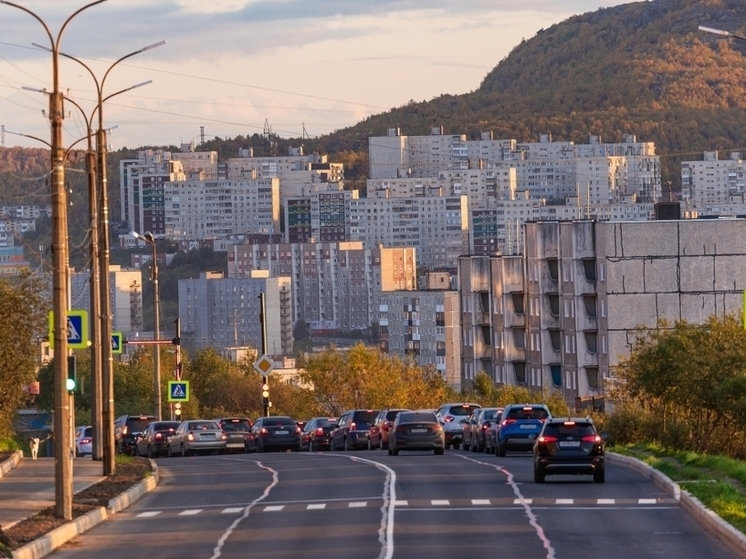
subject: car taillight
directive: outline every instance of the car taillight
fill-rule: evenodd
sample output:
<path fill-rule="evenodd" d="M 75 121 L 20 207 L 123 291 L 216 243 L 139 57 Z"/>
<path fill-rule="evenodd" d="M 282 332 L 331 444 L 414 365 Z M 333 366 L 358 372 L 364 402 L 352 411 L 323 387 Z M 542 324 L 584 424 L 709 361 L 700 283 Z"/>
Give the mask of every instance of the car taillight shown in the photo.
<path fill-rule="evenodd" d="M 124 425 L 122 429 L 122 435 L 127 435 L 128 431 L 128 426 Z"/>
<path fill-rule="evenodd" d="M 407 427 L 405 426 L 398 426 L 395 430 L 395 432 L 405 432 L 407 431 Z"/>
<path fill-rule="evenodd" d="M 510 424 L 515 423 L 516 420 L 514 419 L 506 419 L 501 422 L 501 425 L 505 426 Z"/>
<path fill-rule="evenodd" d="M 192 441 L 194 440 L 194 436 L 193 432 L 190 431 L 187 435 L 187 439 L 190 441 Z"/>
<path fill-rule="evenodd" d="M 227 440 L 228 437 L 226 433 L 224 432 L 222 432 L 221 435 L 221 440 Z"/>
<path fill-rule="evenodd" d="M 602 441 L 601 437 L 597 435 L 593 436 L 586 436 L 581 438 L 581 442 L 599 443 Z"/>
<path fill-rule="evenodd" d="M 356 426 L 355 422 L 353 422 L 350 424 L 349 431 L 354 431 L 356 430 Z"/>
<path fill-rule="evenodd" d="M 268 432 L 266 428 L 262 428 L 260 432 L 260 433 L 265 435 L 269 433 Z"/>
<path fill-rule="evenodd" d="M 301 433 L 301 429 L 298 425 L 298 427 L 296 427 L 296 434 L 300 434 Z"/>
<path fill-rule="evenodd" d="M 317 437 L 325 436 L 324 435 L 324 433 L 323 428 L 317 428 L 316 432 L 315 433 Z"/>
<path fill-rule="evenodd" d="M 455 418 L 453 416 L 447 415 L 442 420 L 447 423 L 454 421 Z"/>
<path fill-rule="evenodd" d="M 483 424 L 482 426 L 482 430 L 485 431 L 490 427 L 486 424 Z"/>
<path fill-rule="evenodd" d="M 155 440 L 161 440 L 163 439 L 163 435 L 160 433 L 156 433 L 154 437 Z"/>
<path fill-rule="evenodd" d="M 83 438 L 82 440 L 81 438 L 80 444 L 89 444 L 93 441 L 92 440 L 91 438 Z"/>
<path fill-rule="evenodd" d="M 558 442 L 558 438 L 557 437 L 549 436 L 542 436 L 538 438 L 538 443 L 543 443 Z"/>

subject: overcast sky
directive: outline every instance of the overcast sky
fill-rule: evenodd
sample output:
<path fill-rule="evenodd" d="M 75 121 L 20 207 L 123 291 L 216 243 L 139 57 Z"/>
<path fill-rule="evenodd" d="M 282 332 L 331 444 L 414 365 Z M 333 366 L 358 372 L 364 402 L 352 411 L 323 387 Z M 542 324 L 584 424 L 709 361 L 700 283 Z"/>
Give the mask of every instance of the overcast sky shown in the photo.
<path fill-rule="evenodd" d="M 109 136 L 111 149 L 198 142 L 203 126 L 205 139 L 262 133 L 266 124 L 281 137 L 319 136 L 352 125 L 371 115 L 414 101 L 426 101 L 443 94 L 463 94 L 477 89 L 485 76 L 523 40 L 571 16 L 629 2 L 620 0 L 158 0 L 108 0 L 82 11 L 69 22 L 61 38 L 61 51 L 76 57 L 89 66 L 99 80 L 116 59 L 164 39 L 168 44 L 126 59 L 111 70 L 104 84 L 104 97 L 150 79 L 153 83 L 108 99 L 104 105 L 104 127 L 116 127 Z M 0 123 L 6 127 L 5 145 L 42 146 L 39 142 L 7 132 L 15 131 L 49 140 L 49 123 L 43 112 L 48 102 L 44 94 L 20 88 L 52 89 L 52 54 L 31 46 L 33 42 L 46 47 L 51 43 L 41 24 L 20 9 L 0 4 Z M 76 62 L 60 58 L 60 85 L 90 116 L 95 105 L 96 87 L 88 71 Z M 55 37 L 64 21 L 87 2 L 74 0 L 12 0 L 40 16 Z M 84 119 L 79 110 L 67 102 L 64 138 L 66 146 L 86 135 Z"/>

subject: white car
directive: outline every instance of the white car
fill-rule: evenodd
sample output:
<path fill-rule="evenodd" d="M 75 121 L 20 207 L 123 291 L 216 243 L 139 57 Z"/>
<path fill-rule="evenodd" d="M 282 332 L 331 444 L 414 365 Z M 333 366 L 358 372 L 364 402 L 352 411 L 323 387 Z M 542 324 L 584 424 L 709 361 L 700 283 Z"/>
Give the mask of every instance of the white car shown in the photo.
<path fill-rule="evenodd" d="M 443 427 L 445 435 L 445 449 L 451 447 L 458 450 L 461 446 L 463 441 L 463 425 L 475 409 L 481 408 L 481 405 L 474 403 L 448 403 L 441 406 L 436 413 L 438 420 Z"/>
<path fill-rule="evenodd" d="M 83 456 L 92 456 L 93 430 L 92 426 L 77 426 L 75 433 L 75 453 L 76 457 Z"/>

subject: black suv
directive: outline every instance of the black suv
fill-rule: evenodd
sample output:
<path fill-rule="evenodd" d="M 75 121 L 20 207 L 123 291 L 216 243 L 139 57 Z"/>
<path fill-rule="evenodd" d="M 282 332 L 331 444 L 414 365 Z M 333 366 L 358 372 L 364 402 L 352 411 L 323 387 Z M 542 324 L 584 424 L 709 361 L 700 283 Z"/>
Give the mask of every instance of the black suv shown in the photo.
<path fill-rule="evenodd" d="M 605 482 L 604 440 L 599 434 L 590 418 L 552 418 L 546 420 L 533 448 L 534 478 L 535 483 L 544 483 L 546 475 L 558 474 L 587 475 L 593 475 L 594 482 L 601 483 Z"/>
<path fill-rule="evenodd" d="M 368 445 L 369 431 L 380 410 L 367 410 L 360 409 L 347 411 L 341 415 L 337 423 L 337 427 L 331 432 L 331 440 L 330 445 L 332 450 L 344 449 L 344 451 L 358 449 L 367 449 Z"/>
<path fill-rule="evenodd" d="M 122 415 L 117 418 L 114 425 L 115 437 L 115 448 L 117 453 L 124 454 L 134 454 L 137 437 L 144 431 L 148 424 L 157 420 L 153 415 Z"/>

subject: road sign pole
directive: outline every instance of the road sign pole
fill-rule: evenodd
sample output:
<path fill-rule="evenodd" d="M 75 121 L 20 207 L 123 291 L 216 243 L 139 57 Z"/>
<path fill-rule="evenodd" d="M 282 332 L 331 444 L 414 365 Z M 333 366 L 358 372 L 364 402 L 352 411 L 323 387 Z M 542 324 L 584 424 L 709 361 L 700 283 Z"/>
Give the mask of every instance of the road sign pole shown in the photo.
<path fill-rule="evenodd" d="M 260 302 L 260 313 L 261 333 L 262 357 L 266 356 L 267 350 L 267 337 L 266 314 L 265 294 L 261 292 L 259 296 Z M 263 414 L 265 417 L 269 417 L 269 401 L 263 401 Z M 263 379 L 264 383 L 263 384 L 268 382 L 268 377 L 264 375 Z"/>

